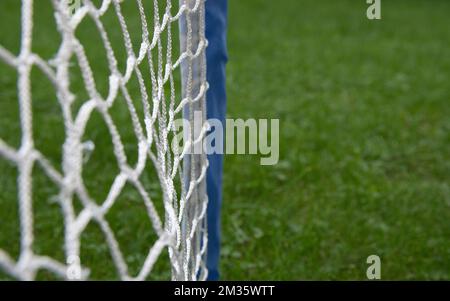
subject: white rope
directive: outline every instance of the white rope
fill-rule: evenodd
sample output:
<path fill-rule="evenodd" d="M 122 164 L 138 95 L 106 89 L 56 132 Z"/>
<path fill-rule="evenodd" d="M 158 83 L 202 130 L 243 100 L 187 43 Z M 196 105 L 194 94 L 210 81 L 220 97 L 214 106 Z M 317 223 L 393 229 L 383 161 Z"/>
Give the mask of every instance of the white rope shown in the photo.
<path fill-rule="evenodd" d="M 80 237 L 89 222 L 93 221 L 98 224 L 103 233 L 119 277 L 123 280 L 146 280 L 163 249 L 168 248 L 172 267 L 172 280 L 204 280 L 207 276 L 207 271 L 204 263 L 207 239 L 205 216 L 207 203 L 205 180 L 207 164 L 206 155 L 188 155 L 203 138 L 206 133 L 205 97 L 208 86 L 206 80 L 204 10 L 204 0 L 180 0 L 178 10 L 172 14 L 174 4 L 169 0 L 163 1 L 153 0 L 154 14 L 151 23 L 146 18 L 146 6 L 150 1 L 136 0 L 142 31 L 142 38 L 138 54 L 134 53 L 126 18 L 121 11 L 121 0 L 104 0 L 98 9 L 90 0 L 83 0 L 80 8 L 71 16 L 66 1 L 52 0 L 58 31 L 61 37 L 61 44 L 54 58 L 48 62 L 32 51 L 33 31 L 33 12 L 39 10 L 39 1 L 22 0 L 21 15 L 21 39 L 20 54 L 16 56 L 0 44 L 0 59 L 18 72 L 18 97 L 22 138 L 19 149 L 15 149 L 0 138 L 0 159 L 8 160 L 18 168 L 18 200 L 21 236 L 20 255 L 17 261 L 0 248 L 0 268 L 13 277 L 23 280 L 33 280 L 38 270 L 45 269 L 66 280 L 69 266 L 67 262 L 60 262 L 41 254 L 36 254 L 33 249 L 34 234 L 32 171 L 34 164 L 39 164 L 49 178 L 59 189 L 59 200 L 64 220 L 64 245 L 66 261 L 75 256 L 80 257 Z M 143 265 L 137 275 L 130 275 L 118 242 L 105 216 L 113 206 L 127 183 L 136 188 L 147 210 L 147 214 L 153 228 L 159 238 L 150 249 Z M 32 67 L 37 67 L 53 84 L 64 121 L 65 139 L 63 147 L 62 170 L 58 170 L 35 146 L 32 125 L 32 102 L 30 71 Z M 82 140 L 88 122 L 95 111 L 100 113 L 112 138 L 113 150 L 119 170 L 105 200 L 94 200 L 87 191 L 82 174 L 86 161 L 83 156 L 86 145 Z M 77 27 L 86 18 L 92 19 L 100 35 L 109 69 L 109 89 L 105 99 L 99 92 L 83 45 L 75 34 Z M 123 97 L 128 108 L 137 142 L 138 159 L 135 167 L 129 164 L 118 128 L 108 111 L 118 99 L 119 94 Z M 121 31 L 127 57 L 126 69 L 124 73 L 119 72 L 116 56 L 101 19 L 103 15 L 113 10 L 120 25 L 116 30 Z M 193 111 L 201 111 L 203 118 L 201 129 L 192 128 L 184 150 L 170 149 L 169 138 L 177 134 L 173 121 L 184 112 L 193 126 Z M 149 168 L 155 168 L 161 187 L 166 216 L 160 217 L 149 194 L 139 177 Z M 75 56 L 89 98 L 85 100 L 76 113 L 72 106 L 77 94 L 70 89 L 70 62 L 74 61 Z M 144 114 L 144 120 L 138 116 L 136 104 L 127 86 L 133 74 L 139 82 L 139 96 Z M 173 57 L 172 33 L 173 23 L 179 23 L 181 35 L 181 51 L 177 57 Z M 174 74 L 177 69 L 182 72 L 182 97 L 177 101 Z M 75 197 L 82 201 L 83 209 L 77 215 L 73 204 Z M 88 279 L 89 269 L 81 258 L 82 279 Z M 148 73 L 142 73 L 138 66 L 146 61 L 149 66 Z M 146 88 L 143 78 L 151 78 L 151 90 Z M 176 184 L 182 182 L 181 195 L 177 195 Z M 164 45 L 161 37 L 163 32 L 168 38 Z M 165 95 L 165 87 L 169 87 L 170 95 Z M 158 14 L 164 8 L 163 17 Z M 181 181 L 176 181 L 177 173 Z"/>

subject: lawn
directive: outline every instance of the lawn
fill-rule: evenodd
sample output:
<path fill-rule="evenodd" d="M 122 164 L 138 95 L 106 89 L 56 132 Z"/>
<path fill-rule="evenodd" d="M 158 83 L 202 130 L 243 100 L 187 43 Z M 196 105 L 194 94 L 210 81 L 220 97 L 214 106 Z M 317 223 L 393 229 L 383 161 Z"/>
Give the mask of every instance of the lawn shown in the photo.
<path fill-rule="evenodd" d="M 365 17 L 366 1 L 266 1 L 230 1 L 229 43 L 230 61 L 228 70 L 229 116 L 235 118 L 280 118 L 280 163 L 272 167 L 261 167 L 257 157 L 243 156 L 227 156 L 225 163 L 225 189 L 223 219 L 224 236 L 222 269 L 224 279 L 366 279 L 366 259 L 371 253 L 381 256 L 383 279 L 450 279 L 450 112 L 450 30 L 448 17 L 449 1 L 382 1 L 382 21 L 370 21 Z"/>
<path fill-rule="evenodd" d="M 221 277 L 228 280 L 366 279 L 366 258 L 373 253 L 381 257 L 383 279 L 450 279 L 450 26 L 448 16 L 450 1 L 404 0 L 382 1 L 382 21 L 367 20 L 365 1 L 305 0 L 230 0 L 229 22 L 228 113 L 229 118 L 278 118 L 280 122 L 280 162 L 274 166 L 260 166 L 259 156 L 227 155 L 225 159 Z M 129 187 L 108 216 L 133 273 L 142 265 L 149 246 L 155 239 L 136 191 Z M 61 145 L 64 140 L 61 115 L 51 85 L 36 71 L 33 77 L 35 143 L 56 166 L 60 167 Z M 63 228 L 60 210 L 54 199 L 57 189 L 37 168 L 34 172 L 36 230 L 35 251 L 63 260 Z M 96 199 L 104 199 L 117 171 L 107 129 L 99 118 L 93 118 L 88 127 L 88 137 L 96 146 L 85 172 L 89 190 Z M 0 247 L 16 257 L 19 251 L 19 230 L 17 212 L 16 167 L 0 158 Z M 17 74 L 0 61 L 0 137 L 15 147 L 21 143 L 16 90 Z M 114 278 L 115 274 L 103 236 L 95 224 L 90 224 L 82 239 L 82 260 L 92 268 L 93 279 Z M 35 11 L 35 23 L 40 24 L 33 50 L 50 59 L 60 44 L 49 5 Z M 19 31 L 19 6 L 17 0 L 2 0 L 0 4 L 0 28 L 0 44 L 17 54 Z M 97 38 L 90 30 L 91 23 L 85 23 L 79 33 L 84 43 L 88 45 L 93 67 L 100 76 L 106 70 L 101 50 L 95 46 Z M 136 157 L 132 129 L 124 126 L 122 130 L 127 154 Z M 165 279 L 169 277 L 166 253 L 149 279 Z M 116 123 L 130 124 L 119 102 L 112 112 Z M 157 201 L 159 192 L 150 173 L 143 183 Z M 37 279 L 53 279 L 51 274 L 42 271 Z M 110 31 L 113 40 L 119 41 L 121 33 Z M 99 75 L 99 88 L 108 86 Z M 82 95 L 82 82 L 73 82 Z M 8 279 L 0 270 L 0 279 Z"/>

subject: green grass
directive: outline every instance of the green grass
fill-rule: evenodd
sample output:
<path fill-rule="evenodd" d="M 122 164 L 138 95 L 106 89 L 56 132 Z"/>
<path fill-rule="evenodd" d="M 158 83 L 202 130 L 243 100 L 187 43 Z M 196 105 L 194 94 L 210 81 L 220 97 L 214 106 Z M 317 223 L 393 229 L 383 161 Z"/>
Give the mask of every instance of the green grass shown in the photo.
<path fill-rule="evenodd" d="M 225 160 L 222 257 L 221 268 L 223 279 L 241 280 L 248 279 L 365 279 L 367 257 L 375 253 L 382 258 L 382 279 L 450 279 L 450 88 L 450 30 L 448 18 L 450 3 L 444 0 L 410 0 L 382 1 L 382 21 L 368 21 L 365 15 L 366 1 L 260 0 L 231 0 L 229 26 L 228 113 L 231 118 L 280 118 L 280 163 L 272 167 L 260 166 L 258 156 L 227 156 Z M 141 263 L 152 239 L 135 191 L 131 187 L 109 217 L 134 272 Z M 50 201 L 57 189 L 36 168 L 35 185 L 37 251 L 62 258 L 62 238 L 61 215 L 57 205 Z M 62 136 L 60 112 L 49 84 L 40 80 L 37 71 L 35 77 L 35 132 L 40 149 L 56 164 L 60 161 Z M 0 159 L 0 246 L 17 256 L 19 235 L 16 202 L 15 167 Z M 99 119 L 90 125 L 89 136 L 98 146 L 86 175 L 93 195 L 102 200 L 117 168 L 112 156 L 107 131 Z M 0 137 L 16 147 L 20 141 L 15 83 L 17 75 L 1 62 L 0 73 Z M 108 262 L 108 252 L 98 229 L 93 224 L 83 236 L 83 257 L 93 269 L 95 278 L 113 278 L 115 274 Z M 11 0 L 0 3 L 0 26 L 12 29 L 0 32 L 0 44 L 17 50 L 18 24 L 17 1 Z M 60 41 L 50 39 L 53 21 L 49 11 L 42 9 L 34 13 L 46 24 L 36 43 L 38 50 L 51 57 Z M 101 74 L 104 67 L 99 49 L 92 47 L 94 67 Z M 124 128 L 123 133 L 133 159 L 133 135 Z M 116 122 L 129 122 L 118 106 L 114 116 Z M 163 262 L 157 269 L 157 280 L 168 276 Z M 158 194 L 151 180 L 145 180 L 146 188 Z M 43 272 L 41 279 L 52 278 Z M 86 35 L 87 42 L 96 38 Z"/>
<path fill-rule="evenodd" d="M 382 279 L 450 279 L 450 92 L 448 84 L 450 77 L 450 34 L 448 18 L 450 3 L 443 1 L 383 1 L 381 21 L 371 22 L 365 18 L 366 1 L 247 1 L 230 1 L 229 45 L 230 61 L 228 71 L 229 117 L 280 118 L 280 163 L 273 167 L 260 167 L 258 158 L 246 156 L 227 156 L 225 164 L 225 190 L 223 218 L 224 237 L 222 270 L 224 279 L 365 279 L 366 259 L 369 254 L 378 254 L 382 259 Z"/>

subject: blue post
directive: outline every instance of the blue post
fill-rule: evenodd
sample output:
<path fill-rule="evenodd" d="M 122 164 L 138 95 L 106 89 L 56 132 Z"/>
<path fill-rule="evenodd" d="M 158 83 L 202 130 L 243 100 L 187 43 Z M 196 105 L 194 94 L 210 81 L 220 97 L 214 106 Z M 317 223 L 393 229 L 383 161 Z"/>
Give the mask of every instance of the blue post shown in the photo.
<path fill-rule="evenodd" d="M 209 41 L 209 45 L 206 51 L 207 61 L 207 77 L 210 87 L 207 93 L 207 118 L 220 119 L 225 130 L 226 98 L 226 78 L 225 67 L 228 59 L 227 54 L 226 40 L 227 24 L 228 0 L 207 0 L 205 4 L 206 8 L 206 37 Z M 209 272 L 208 280 L 219 280 L 220 234 L 220 214 L 222 199 L 222 186 L 223 158 L 223 154 L 208 155 L 209 167 L 207 174 L 207 190 L 209 202 L 207 214 L 208 230 L 208 242 L 207 265 Z"/>

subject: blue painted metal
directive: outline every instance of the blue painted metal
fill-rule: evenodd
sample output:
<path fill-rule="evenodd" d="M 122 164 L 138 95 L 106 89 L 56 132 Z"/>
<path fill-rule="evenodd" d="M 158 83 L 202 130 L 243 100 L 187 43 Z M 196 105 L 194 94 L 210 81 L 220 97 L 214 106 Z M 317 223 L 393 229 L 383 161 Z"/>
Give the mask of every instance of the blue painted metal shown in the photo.
<path fill-rule="evenodd" d="M 228 0 L 207 0 L 205 4 L 206 8 L 206 37 L 209 41 L 209 45 L 206 51 L 207 61 L 207 77 L 210 87 L 207 93 L 207 119 L 213 118 L 221 120 L 224 130 L 225 128 L 226 100 L 226 73 L 225 67 L 228 59 L 226 42 L 228 9 Z M 208 280 L 219 280 L 220 233 L 220 215 L 222 199 L 223 154 L 213 154 L 208 156 L 209 164 L 207 175 L 207 190 L 209 202 L 207 214 L 208 232 L 207 267 L 209 271 Z"/>

